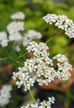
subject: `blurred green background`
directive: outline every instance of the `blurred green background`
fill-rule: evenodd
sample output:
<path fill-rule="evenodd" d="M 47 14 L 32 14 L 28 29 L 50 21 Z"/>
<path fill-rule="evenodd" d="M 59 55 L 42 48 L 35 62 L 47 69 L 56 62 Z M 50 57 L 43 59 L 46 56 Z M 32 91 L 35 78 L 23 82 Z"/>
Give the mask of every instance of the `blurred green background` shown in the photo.
<path fill-rule="evenodd" d="M 43 36 L 41 40 L 39 40 L 44 42 L 50 38 L 54 36 L 56 36 L 56 38 L 52 40 L 48 43 L 48 45 L 50 49 L 50 54 L 52 58 L 54 55 L 59 53 L 64 54 L 69 58 L 70 63 L 74 66 L 74 39 L 69 39 L 68 36 L 65 35 L 63 30 L 59 29 L 53 25 L 46 24 L 46 22 L 41 18 L 44 16 L 49 13 L 51 14 L 53 13 L 59 15 L 59 14 L 62 15 L 62 14 L 66 15 L 66 16 L 74 21 L 74 0 L 0 0 L 0 31 L 7 31 L 6 28 L 7 25 L 12 21 L 10 18 L 11 15 L 16 12 L 20 11 L 24 12 L 24 13 L 26 17 L 24 21 L 25 21 L 25 31 L 29 30 L 30 29 L 34 29 L 42 33 Z M 74 89 L 70 88 L 64 93 L 61 92 L 56 90 L 57 91 L 51 90 L 53 91 L 49 91 L 41 90 L 36 86 L 38 88 L 38 95 L 36 93 L 36 97 L 41 96 L 42 99 L 43 94 L 40 95 L 40 93 L 41 93 L 43 93 L 45 97 L 49 94 L 54 95 L 56 96 L 57 100 L 56 105 L 53 106 L 53 108 L 74 108 L 74 103 L 73 105 L 74 96 L 73 98 L 74 93 Z M 15 85 L 13 86 L 12 97 L 11 102 L 6 106 L 4 107 L 7 108 L 19 108 L 19 106 L 24 102 L 23 93 L 25 97 L 25 94 L 22 89 L 16 89 Z M 22 50 L 20 53 L 14 52 L 16 51 L 11 52 L 12 49 L 11 48 L 9 52 L 9 50 L 8 48 L 4 48 L 4 49 L 0 47 L 0 57 L 7 57 L 11 56 L 12 57 L 11 60 L 7 61 L 7 60 L 2 63 L 0 63 L 1 66 L 8 64 L 12 64 L 15 65 L 13 69 L 11 71 L 15 70 L 19 65 L 16 65 L 16 62 L 15 62 L 18 57 L 19 54 L 20 56 L 23 52 Z M 6 76 L 6 80 L 5 78 L 6 74 L 1 74 L 0 72 L 1 77 L 0 78 L 0 84 L 4 84 L 6 81 L 8 84 L 9 79 L 10 79 L 12 74 L 9 74 L 7 78 Z M 27 59 L 24 57 L 19 61 L 25 61 L 22 59 Z M 59 106 L 58 101 L 60 99 L 60 104 Z M 62 105 L 64 106 L 62 107 L 61 107 Z M 70 86 L 72 86 L 74 87 L 73 85 Z M 10 54 L 8 53 L 10 52 Z M 4 77 L 4 81 L 3 79 Z M 66 104 L 64 105 L 62 104 Z"/>

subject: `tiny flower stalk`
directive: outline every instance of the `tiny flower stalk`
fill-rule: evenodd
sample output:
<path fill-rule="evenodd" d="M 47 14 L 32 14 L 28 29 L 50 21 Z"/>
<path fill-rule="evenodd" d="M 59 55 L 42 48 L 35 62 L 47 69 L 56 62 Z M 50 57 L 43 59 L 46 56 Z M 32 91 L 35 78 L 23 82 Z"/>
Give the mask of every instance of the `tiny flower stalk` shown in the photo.
<path fill-rule="evenodd" d="M 53 37 L 52 37 L 45 42 L 46 44 L 55 38 L 57 36 Z"/>
<path fill-rule="evenodd" d="M 27 55 L 28 53 L 27 51 L 26 53 L 18 57 L 21 58 Z"/>
<path fill-rule="evenodd" d="M 33 101 L 35 105 L 36 101 L 30 89 L 29 92 L 33 100 Z"/>

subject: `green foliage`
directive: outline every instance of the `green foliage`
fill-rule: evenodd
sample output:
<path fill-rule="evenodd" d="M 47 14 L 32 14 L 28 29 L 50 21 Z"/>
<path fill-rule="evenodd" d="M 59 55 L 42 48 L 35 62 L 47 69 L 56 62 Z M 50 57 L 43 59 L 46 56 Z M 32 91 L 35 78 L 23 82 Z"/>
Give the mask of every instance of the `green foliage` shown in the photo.
<path fill-rule="evenodd" d="M 68 40 L 63 36 L 58 37 L 60 36 L 57 37 L 59 38 L 56 38 L 52 48 L 53 53 L 55 50 L 55 54 L 61 53 L 62 54 L 66 54 L 67 56 L 67 51 L 66 47 L 68 44 Z"/>

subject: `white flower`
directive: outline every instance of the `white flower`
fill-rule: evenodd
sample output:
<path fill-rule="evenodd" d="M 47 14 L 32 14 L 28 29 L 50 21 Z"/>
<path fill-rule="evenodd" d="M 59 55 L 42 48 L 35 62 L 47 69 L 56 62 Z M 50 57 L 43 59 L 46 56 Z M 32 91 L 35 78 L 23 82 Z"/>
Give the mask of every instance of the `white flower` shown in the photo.
<path fill-rule="evenodd" d="M 50 103 L 54 104 L 55 98 L 53 97 L 50 98 L 50 96 L 48 99 Z"/>
<path fill-rule="evenodd" d="M 21 49 L 19 45 L 18 45 L 14 47 L 15 51 L 20 52 Z"/>
<path fill-rule="evenodd" d="M 12 34 L 19 31 L 23 31 L 24 29 L 24 22 L 22 21 L 15 21 L 11 22 L 7 27 L 7 31 L 8 29 L 9 34 Z"/>
<path fill-rule="evenodd" d="M 2 47 L 4 47 L 8 46 L 8 44 L 9 40 L 5 39 L 7 40 L 2 40 L 0 43 Z"/>
<path fill-rule="evenodd" d="M 2 88 L 0 90 L 0 106 L 3 106 L 9 103 L 9 100 L 11 97 L 10 91 L 12 90 L 12 86 L 10 85 L 6 85 L 2 86 Z"/>
<path fill-rule="evenodd" d="M 62 80 L 68 80 L 71 75 L 69 71 L 70 70 L 72 70 L 72 66 L 73 65 L 69 64 L 67 57 L 64 55 L 58 54 L 54 57 L 52 58 L 57 60 L 57 64 L 58 68 L 57 73 L 58 78 Z"/>
<path fill-rule="evenodd" d="M 4 32 L 0 32 L 0 42 L 2 40 L 6 40 L 7 39 L 7 35 L 6 32 L 2 31 Z"/>
<path fill-rule="evenodd" d="M 13 14 L 12 14 L 10 18 L 13 19 L 19 19 L 23 20 L 25 18 L 25 14 L 22 12 L 17 12 Z"/>
<path fill-rule="evenodd" d="M 0 44 L 3 48 L 4 47 L 8 46 L 8 43 L 9 39 L 8 41 L 6 32 L 0 32 Z"/>
<path fill-rule="evenodd" d="M 23 42 L 22 42 L 24 47 L 28 45 L 29 43 L 30 42 L 34 39 L 41 39 L 42 38 L 42 34 L 41 33 L 36 31 L 37 30 L 31 30 L 33 29 L 29 30 L 28 29 L 27 33 L 25 33 L 23 38 Z"/>
<path fill-rule="evenodd" d="M 30 31 L 29 29 L 25 35 L 25 37 L 33 39 L 38 39 L 39 37 L 39 40 L 42 36 L 41 33 L 36 31 L 37 30 L 33 30 L 31 29 Z"/>
<path fill-rule="evenodd" d="M 13 77 L 12 77 L 15 81 L 18 76 L 18 73 L 13 72 Z"/>
<path fill-rule="evenodd" d="M 15 40 L 13 41 L 22 41 L 23 38 L 21 34 L 19 33 L 21 32 L 14 32 L 14 33 L 9 35 L 9 40 L 11 41 Z"/>

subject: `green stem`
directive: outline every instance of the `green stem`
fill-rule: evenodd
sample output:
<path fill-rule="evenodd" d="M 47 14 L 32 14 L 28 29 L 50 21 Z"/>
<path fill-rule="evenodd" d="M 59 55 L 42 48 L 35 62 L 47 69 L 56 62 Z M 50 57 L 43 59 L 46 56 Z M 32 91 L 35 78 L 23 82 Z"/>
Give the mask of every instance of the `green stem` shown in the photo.
<path fill-rule="evenodd" d="M 21 58 L 29 53 L 27 51 L 26 53 L 18 57 Z"/>
<path fill-rule="evenodd" d="M 54 39 L 56 37 L 52 37 L 45 42 L 46 44 L 50 41 Z M 26 53 L 18 57 L 21 58 L 22 58 L 22 57 L 27 55 L 28 53 L 27 51 Z M 6 60 L 10 58 L 0 58 L 0 61 Z"/>
<path fill-rule="evenodd" d="M 45 42 L 46 43 L 47 43 L 55 38 L 56 37 L 51 37 L 50 39 Z M 21 58 L 29 53 L 27 51 L 26 53 L 18 57 Z"/>
<path fill-rule="evenodd" d="M 29 92 L 33 100 L 33 101 L 35 105 L 36 101 L 30 89 Z"/>
<path fill-rule="evenodd" d="M 64 107 L 68 108 L 70 101 L 70 92 L 69 87 L 66 93 L 66 106 Z"/>
<path fill-rule="evenodd" d="M 6 60 L 10 58 L 0 58 L 0 61 Z"/>
<path fill-rule="evenodd" d="M 50 41 L 54 39 L 56 37 L 52 37 L 45 42 L 46 44 Z"/>

